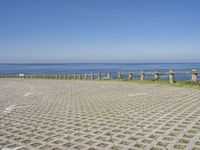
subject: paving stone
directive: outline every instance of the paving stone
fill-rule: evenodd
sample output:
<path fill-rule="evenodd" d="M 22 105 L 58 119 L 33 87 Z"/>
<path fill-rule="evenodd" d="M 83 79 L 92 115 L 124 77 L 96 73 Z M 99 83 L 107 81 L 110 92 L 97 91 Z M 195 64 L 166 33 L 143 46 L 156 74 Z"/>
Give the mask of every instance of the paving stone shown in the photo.
<path fill-rule="evenodd" d="M 0 79 L 0 149 L 32 150 L 73 150 L 77 149 L 86 150 L 137 150 L 141 149 L 150 150 L 167 150 L 181 149 L 196 150 L 200 149 L 200 91 L 194 89 L 155 85 L 142 84 L 112 81 L 67 80 L 53 80 L 31 79 Z"/>

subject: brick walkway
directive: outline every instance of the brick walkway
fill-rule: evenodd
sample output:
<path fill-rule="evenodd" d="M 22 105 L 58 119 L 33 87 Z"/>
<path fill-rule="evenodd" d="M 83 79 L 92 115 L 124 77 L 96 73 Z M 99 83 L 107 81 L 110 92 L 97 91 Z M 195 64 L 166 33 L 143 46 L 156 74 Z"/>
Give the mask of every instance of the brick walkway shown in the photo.
<path fill-rule="evenodd" d="M 168 149 L 172 150 L 177 149 L 200 150 L 200 91 L 198 90 L 163 86 L 110 81 L 50 80 L 42 80 L 2 79 L 0 81 L 0 149 L 9 150 L 7 149 L 18 150 L 36 149 L 47 150 L 71 150 L 75 149 L 86 150 L 135 150 L 139 149 L 164 150 Z"/>

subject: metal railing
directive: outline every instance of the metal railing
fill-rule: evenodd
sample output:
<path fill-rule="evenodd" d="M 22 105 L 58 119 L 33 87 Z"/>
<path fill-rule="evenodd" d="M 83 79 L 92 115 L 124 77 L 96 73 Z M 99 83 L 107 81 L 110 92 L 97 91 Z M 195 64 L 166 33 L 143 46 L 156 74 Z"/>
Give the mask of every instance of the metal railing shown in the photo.
<path fill-rule="evenodd" d="M 191 75 L 191 81 L 196 82 L 198 81 L 198 76 L 200 73 L 200 71 L 198 71 L 195 69 L 191 70 L 193 71 L 175 71 L 171 70 L 168 72 L 162 72 L 158 71 L 150 72 L 141 71 L 139 72 L 121 72 L 115 73 L 115 77 L 112 77 L 110 72 L 106 73 L 102 73 L 86 74 L 88 73 L 82 74 L 73 74 L 55 75 L 26 75 L 22 74 L 14 75 L 0 75 L 0 78 L 14 78 L 33 79 L 73 79 L 98 80 L 104 80 L 119 79 L 123 79 L 125 78 L 131 80 L 135 79 L 132 77 L 135 75 L 139 76 L 139 80 L 146 80 L 146 76 L 150 75 L 152 76 L 153 74 L 153 80 L 160 80 L 162 75 L 168 76 L 168 80 L 170 83 L 174 83 L 175 81 L 175 76 L 178 75 Z M 127 77 L 124 77 L 125 76 Z"/>

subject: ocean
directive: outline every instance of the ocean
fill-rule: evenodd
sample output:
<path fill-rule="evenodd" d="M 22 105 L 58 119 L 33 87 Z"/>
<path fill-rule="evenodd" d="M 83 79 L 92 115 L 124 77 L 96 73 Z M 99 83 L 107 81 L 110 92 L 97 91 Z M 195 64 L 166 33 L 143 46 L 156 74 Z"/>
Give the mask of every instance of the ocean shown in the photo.
<path fill-rule="evenodd" d="M 55 75 L 74 74 L 95 73 L 105 73 L 109 72 L 111 73 L 111 77 L 114 78 L 117 76 L 117 72 L 141 71 L 166 71 L 166 72 L 170 70 L 179 71 L 190 71 L 194 69 L 200 70 L 200 63 L 74 63 L 46 64 L 41 64 L 37 63 L 39 64 L 0 64 L 0 75 L 16 75 L 20 74 L 31 75 Z M 191 77 L 191 75 L 178 75 L 177 74 L 176 79 L 185 80 L 189 80 Z M 163 75 L 163 79 L 167 79 L 167 75 Z M 146 78 L 152 78 L 151 74 Z M 135 78 L 140 78 L 136 74 Z M 199 74 L 198 77 L 199 79 Z"/>

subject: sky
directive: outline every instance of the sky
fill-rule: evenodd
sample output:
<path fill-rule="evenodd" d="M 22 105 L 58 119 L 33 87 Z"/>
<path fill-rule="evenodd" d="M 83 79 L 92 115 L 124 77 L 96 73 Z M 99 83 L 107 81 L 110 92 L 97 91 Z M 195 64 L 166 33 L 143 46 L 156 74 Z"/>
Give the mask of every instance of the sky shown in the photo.
<path fill-rule="evenodd" d="M 200 62 L 200 1 L 198 0 L 105 0 L 0 0 L 0 63 L 69 63 L 73 62 L 82 63 L 109 63 L 135 63 L 140 62 L 144 63 L 153 62 Z"/>

